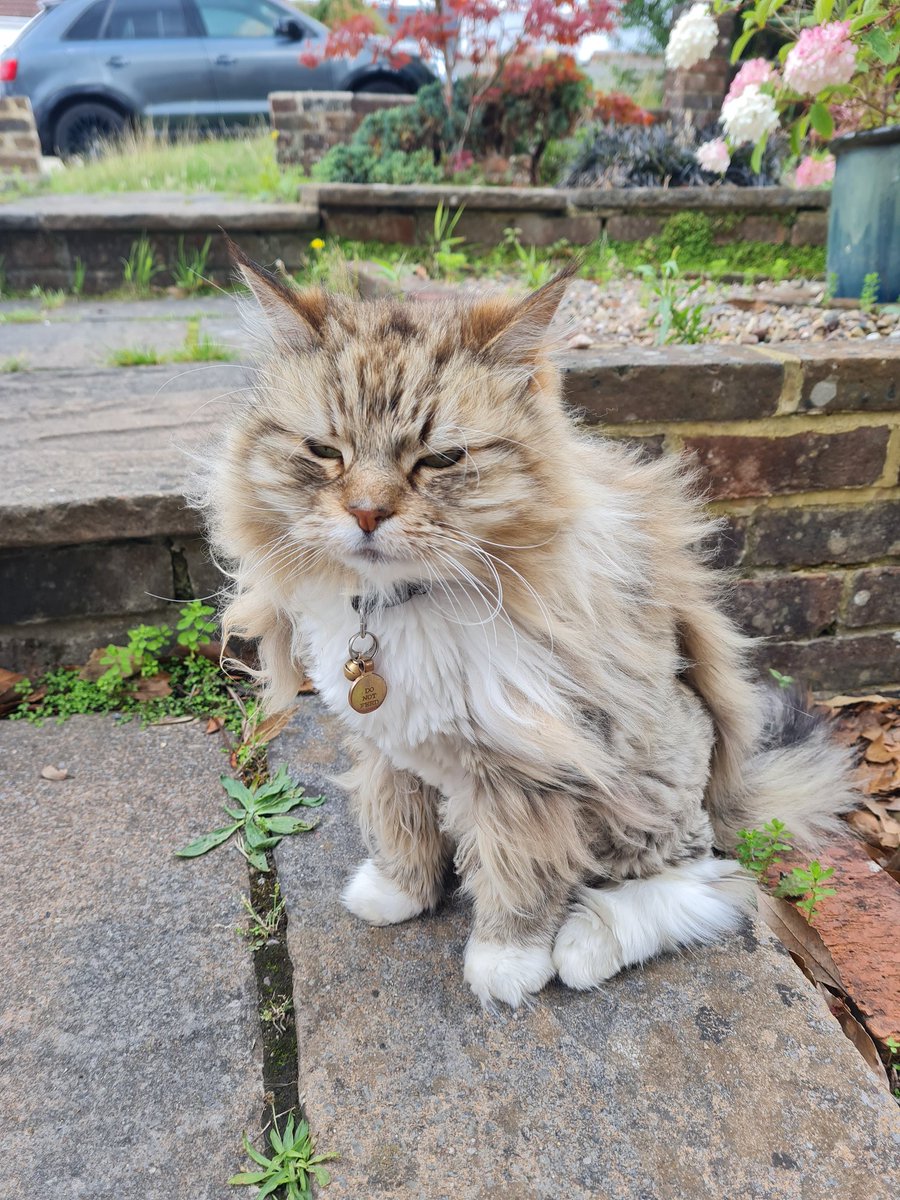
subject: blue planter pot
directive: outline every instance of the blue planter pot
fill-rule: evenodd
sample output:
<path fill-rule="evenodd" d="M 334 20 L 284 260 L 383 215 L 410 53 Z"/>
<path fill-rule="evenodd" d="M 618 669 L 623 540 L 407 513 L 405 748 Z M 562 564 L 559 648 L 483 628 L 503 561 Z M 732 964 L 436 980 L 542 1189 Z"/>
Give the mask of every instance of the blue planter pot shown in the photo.
<path fill-rule="evenodd" d="M 836 278 L 836 296 L 854 298 L 860 297 L 866 275 L 877 272 L 879 277 L 878 303 L 896 302 L 900 297 L 900 125 L 835 138 L 830 148 L 837 161 L 831 199 L 827 253 L 827 271 Z"/>

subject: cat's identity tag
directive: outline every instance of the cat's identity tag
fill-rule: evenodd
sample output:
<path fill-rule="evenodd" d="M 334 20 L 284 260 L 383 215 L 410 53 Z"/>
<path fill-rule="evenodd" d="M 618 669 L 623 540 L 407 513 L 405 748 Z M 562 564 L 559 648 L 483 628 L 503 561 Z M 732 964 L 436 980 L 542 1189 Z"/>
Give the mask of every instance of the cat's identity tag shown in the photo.
<path fill-rule="evenodd" d="M 367 714 L 374 711 L 382 705 L 387 693 L 387 686 L 383 678 L 373 671 L 371 663 L 366 663 L 364 673 L 355 680 L 350 689 L 348 698 L 350 706 L 358 713 Z"/>

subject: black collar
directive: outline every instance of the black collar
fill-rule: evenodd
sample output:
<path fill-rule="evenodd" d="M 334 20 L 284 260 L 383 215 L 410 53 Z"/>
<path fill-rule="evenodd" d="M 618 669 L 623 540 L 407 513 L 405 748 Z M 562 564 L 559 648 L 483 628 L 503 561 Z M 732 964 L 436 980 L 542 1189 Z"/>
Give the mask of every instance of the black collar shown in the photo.
<path fill-rule="evenodd" d="M 394 585 L 393 591 L 388 593 L 368 593 L 364 595 L 355 595 L 351 597 L 351 606 L 355 612 L 368 616 L 378 608 L 390 608 L 405 603 L 415 596 L 428 594 L 431 589 L 429 584 L 421 583 L 407 583 Z"/>

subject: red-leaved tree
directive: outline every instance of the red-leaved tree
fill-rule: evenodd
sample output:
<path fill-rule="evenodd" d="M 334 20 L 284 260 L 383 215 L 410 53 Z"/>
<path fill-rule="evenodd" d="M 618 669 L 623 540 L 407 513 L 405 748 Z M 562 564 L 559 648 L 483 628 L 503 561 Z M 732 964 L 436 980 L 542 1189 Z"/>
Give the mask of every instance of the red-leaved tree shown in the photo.
<path fill-rule="evenodd" d="M 378 36 L 375 19 L 360 13 L 332 28 L 324 48 L 325 57 L 355 56 L 377 40 L 383 59 L 398 67 L 408 60 L 410 50 L 416 48 L 425 59 L 439 59 L 443 66 L 443 87 L 445 103 L 449 112 L 454 102 L 454 84 L 467 75 L 466 116 L 458 145 L 463 145 L 476 111 L 490 95 L 511 61 L 536 59 L 549 47 L 576 47 L 586 36 L 611 29 L 620 0 L 427 0 L 419 10 L 403 15 L 393 0 L 387 19 L 389 34 Z M 314 51 L 300 57 L 307 66 L 319 60 Z"/>

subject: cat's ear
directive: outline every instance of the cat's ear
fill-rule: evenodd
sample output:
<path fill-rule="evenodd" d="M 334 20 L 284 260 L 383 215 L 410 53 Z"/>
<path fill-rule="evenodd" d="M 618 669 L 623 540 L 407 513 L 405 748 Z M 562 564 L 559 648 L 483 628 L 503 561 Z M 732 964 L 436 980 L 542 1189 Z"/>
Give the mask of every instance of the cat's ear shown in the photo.
<path fill-rule="evenodd" d="M 230 256 L 240 276 L 250 289 L 256 299 L 271 334 L 279 342 L 291 348 L 310 350 L 316 343 L 329 313 L 329 299 L 326 293 L 318 288 L 299 290 L 253 261 L 225 234 Z"/>
<path fill-rule="evenodd" d="M 481 320 L 477 319 L 479 306 L 476 301 L 474 327 L 480 330 L 481 348 L 490 352 L 494 357 L 517 363 L 533 359 L 545 345 L 549 326 L 567 289 L 569 282 L 581 267 L 581 259 L 572 260 L 546 284 L 520 302 L 511 305 L 505 301 L 501 306 L 489 300 L 482 303 Z"/>

